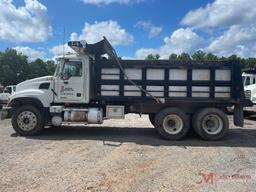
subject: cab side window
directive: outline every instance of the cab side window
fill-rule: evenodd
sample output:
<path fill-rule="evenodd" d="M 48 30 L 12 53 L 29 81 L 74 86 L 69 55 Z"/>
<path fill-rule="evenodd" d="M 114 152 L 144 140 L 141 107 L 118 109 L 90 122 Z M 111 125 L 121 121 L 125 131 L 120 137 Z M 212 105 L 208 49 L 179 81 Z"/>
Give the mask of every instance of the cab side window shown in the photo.
<path fill-rule="evenodd" d="M 78 61 L 66 61 L 64 64 L 64 66 L 62 71 L 63 75 L 65 72 L 65 74 L 69 74 L 69 76 L 76 77 L 81 77 L 82 75 L 82 62 Z"/>

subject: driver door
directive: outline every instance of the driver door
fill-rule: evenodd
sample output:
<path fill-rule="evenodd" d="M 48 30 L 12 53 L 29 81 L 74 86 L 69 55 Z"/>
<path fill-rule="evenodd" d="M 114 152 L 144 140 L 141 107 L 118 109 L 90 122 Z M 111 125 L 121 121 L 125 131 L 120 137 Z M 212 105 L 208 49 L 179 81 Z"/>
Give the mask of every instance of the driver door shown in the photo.
<path fill-rule="evenodd" d="M 57 95 L 57 97 L 55 94 L 55 102 L 72 103 L 76 103 L 83 102 L 85 99 L 85 79 L 86 71 L 81 60 L 70 60 L 66 59 L 64 62 L 61 73 L 57 77 L 55 84 L 55 91 Z"/>

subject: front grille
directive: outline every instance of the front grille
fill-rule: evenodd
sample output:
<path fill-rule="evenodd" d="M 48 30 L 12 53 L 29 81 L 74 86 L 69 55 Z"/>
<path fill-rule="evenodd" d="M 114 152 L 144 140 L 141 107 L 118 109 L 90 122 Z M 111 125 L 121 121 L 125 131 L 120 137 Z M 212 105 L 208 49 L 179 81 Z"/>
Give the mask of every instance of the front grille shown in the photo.
<path fill-rule="evenodd" d="M 245 93 L 246 100 L 247 99 L 251 99 L 251 91 L 250 90 L 246 90 Z"/>

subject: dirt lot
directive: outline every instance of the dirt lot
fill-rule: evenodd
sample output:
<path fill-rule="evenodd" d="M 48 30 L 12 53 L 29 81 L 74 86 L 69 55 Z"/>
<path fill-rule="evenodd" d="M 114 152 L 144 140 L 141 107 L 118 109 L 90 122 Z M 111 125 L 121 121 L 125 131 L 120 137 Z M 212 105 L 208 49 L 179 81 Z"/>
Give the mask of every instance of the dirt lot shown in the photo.
<path fill-rule="evenodd" d="M 249 192 L 256 191 L 256 121 L 246 119 L 246 126 L 242 129 L 232 127 L 228 135 L 224 140 L 216 142 L 201 141 L 197 136 L 192 133 L 183 141 L 165 141 L 160 138 L 149 122 L 147 116 L 140 118 L 136 115 L 128 115 L 125 121 L 110 120 L 105 122 L 102 126 L 96 126 L 49 128 L 45 130 L 41 136 L 33 137 L 19 137 L 13 131 L 9 120 L 0 121 L 0 191 L 35 191 L 39 192 L 52 191 L 114 191 L 118 192 L 129 191 L 142 191 L 193 192 L 202 191 Z"/>

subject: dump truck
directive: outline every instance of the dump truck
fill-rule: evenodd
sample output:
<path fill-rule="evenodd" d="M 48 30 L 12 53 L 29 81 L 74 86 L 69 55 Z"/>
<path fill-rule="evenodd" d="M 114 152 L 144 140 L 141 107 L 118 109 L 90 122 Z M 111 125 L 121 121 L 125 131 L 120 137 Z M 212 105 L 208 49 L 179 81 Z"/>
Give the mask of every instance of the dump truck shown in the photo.
<path fill-rule="evenodd" d="M 180 61 L 158 60 L 123 60 L 119 58 L 109 41 L 105 38 L 94 44 L 89 44 L 84 41 L 71 41 L 67 44 L 77 53 L 62 56 L 58 60 L 55 75 L 28 80 L 17 85 L 16 92 L 11 96 L 7 107 L 2 110 L 2 118 L 11 118 L 12 126 L 17 133 L 23 136 L 30 136 L 37 135 L 47 126 L 60 126 L 67 123 L 71 125 L 79 123 L 88 124 L 102 124 L 105 119 L 124 119 L 126 114 L 132 113 L 139 114 L 147 114 L 154 127 L 163 138 L 170 140 L 178 140 L 184 138 L 191 128 L 204 140 L 216 140 L 221 139 L 227 134 L 229 127 L 229 120 L 224 110 L 229 106 L 234 106 L 234 124 L 243 127 L 243 108 L 253 104 L 245 98 L 240 67 L 239 63 L 224 61 Z"/>

